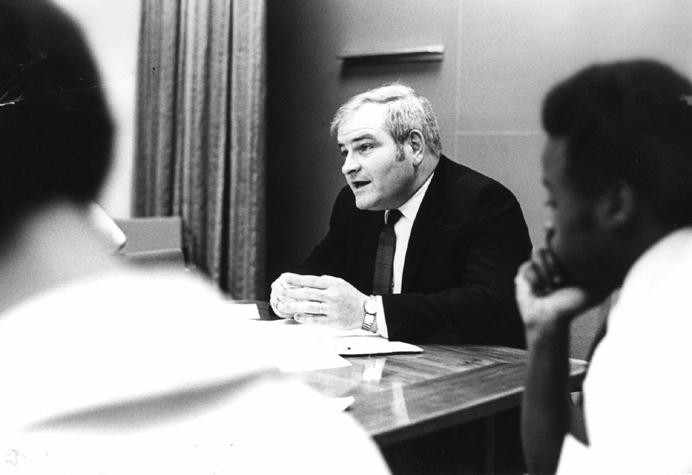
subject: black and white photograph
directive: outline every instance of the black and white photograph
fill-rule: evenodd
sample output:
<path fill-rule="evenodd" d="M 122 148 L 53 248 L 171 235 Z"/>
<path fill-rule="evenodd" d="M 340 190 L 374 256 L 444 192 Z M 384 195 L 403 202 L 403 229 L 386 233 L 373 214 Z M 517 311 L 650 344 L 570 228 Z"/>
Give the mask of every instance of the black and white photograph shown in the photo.
<path fill-rule="evenodd" d="M 692 350 L 692 13 L 692 1 L 681 0 L 0 0 L 0 374 L 0 474 L 330 474 L 359 475 L 472 474 L 507 475 L 692 474 Z"/>

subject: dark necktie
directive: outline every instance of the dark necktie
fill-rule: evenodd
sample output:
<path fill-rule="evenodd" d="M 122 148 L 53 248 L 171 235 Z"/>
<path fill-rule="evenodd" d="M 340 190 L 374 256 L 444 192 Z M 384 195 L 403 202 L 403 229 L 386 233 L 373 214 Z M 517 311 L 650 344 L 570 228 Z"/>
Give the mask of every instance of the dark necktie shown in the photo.
<path fill-rule="evenodd" d="M 386 222 L 380 233 L 375 261 L 373 280 L 373 294 L 376 295 L 388 294 L 392 292 L 393 260 L 396 242 L 396 238 L 394 230 L 394 225 L 402 215 L 399 210 L 395 209 L 389 212 Z"/>

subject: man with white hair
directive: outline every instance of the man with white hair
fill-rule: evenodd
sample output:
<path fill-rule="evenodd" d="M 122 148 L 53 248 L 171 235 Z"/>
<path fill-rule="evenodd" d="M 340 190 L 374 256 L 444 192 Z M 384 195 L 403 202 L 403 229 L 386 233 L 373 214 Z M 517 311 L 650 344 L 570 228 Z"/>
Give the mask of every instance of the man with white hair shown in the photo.
<path fill-rule="evenodd" d="M 278 316 L 345 329 L 363 328 L 390 339 L 417 342 L 523 345 L 522 326 L 513 298 L 513 277 L 519 264 L 529 256 L 531 246 L 526 225 L 517 201 L 511 192 L 497 182 L 443 156 L 438 124 L 430 102 L 406 85 L 395 83 L 365 92 L 352 98 L 338 109 L 331 126 L 343 158 L 342 172 L 347 183 L 336 199 L 328 233 L 303 264 L 282 275 L 272 284 L 271 307 Z"/>

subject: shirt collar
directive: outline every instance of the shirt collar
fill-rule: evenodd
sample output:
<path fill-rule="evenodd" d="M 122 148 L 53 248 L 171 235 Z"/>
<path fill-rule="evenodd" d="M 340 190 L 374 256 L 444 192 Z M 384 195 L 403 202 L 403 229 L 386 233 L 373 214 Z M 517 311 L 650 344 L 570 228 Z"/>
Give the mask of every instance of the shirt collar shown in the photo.
<path fill-rule="evenodd" d="M 398 209 L 402 214 L 402 216 L 412 222 L 414 221 L 421 205 L 422 201 L 434 175 L 434 171 L 430 176 L 416 192 L 404 203 Z M 385 217 L 385 221 L 389 211 L 388 209 Z"/>

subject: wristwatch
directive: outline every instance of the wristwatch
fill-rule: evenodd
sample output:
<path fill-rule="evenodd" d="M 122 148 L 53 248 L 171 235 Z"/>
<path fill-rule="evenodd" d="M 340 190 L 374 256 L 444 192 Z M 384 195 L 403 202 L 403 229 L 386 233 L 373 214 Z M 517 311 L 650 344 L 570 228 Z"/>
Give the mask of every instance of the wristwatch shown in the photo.
<path fill-rule="evenodd" d="M 374 296 L 368 296 L 364 304 L 364 316 L 361 328 L 364 330 L 372 332 L 377 334 L 377 323 L 376 319 L 378 306 L 377 298 Z"/>

